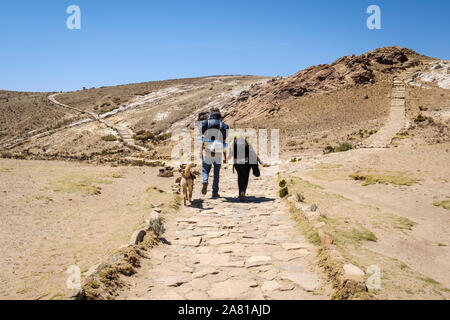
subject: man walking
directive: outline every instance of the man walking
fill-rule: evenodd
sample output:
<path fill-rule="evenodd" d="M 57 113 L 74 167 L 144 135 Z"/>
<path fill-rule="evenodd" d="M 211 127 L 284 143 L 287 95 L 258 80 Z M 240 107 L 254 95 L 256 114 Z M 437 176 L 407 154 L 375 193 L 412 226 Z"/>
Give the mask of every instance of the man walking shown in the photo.
<path fill-rule="evenodd" d="M 209 119 L 203 120 L 201 124 L 202 144 L 201 154 L 202 160 L 202 173 L 203 183 L 202 194 L 206 196 L 208 185 L 209 175 L 213 165 L 214 167 L 214 174 L 212 190 L 212 198 L 219 198 L 219 184 L 221 164 L 226 162 L 227 155 L 226 154 L 226 142 L 229 126 L 222 122 L 222 117 L 219 109 L 213 107 L 209 115 Z"/>

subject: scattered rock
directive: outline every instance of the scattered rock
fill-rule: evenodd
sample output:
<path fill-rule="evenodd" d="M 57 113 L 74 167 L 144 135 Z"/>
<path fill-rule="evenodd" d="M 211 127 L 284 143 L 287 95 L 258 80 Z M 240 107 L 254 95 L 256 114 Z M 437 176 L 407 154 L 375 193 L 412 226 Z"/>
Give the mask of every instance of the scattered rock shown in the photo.
<path fill-rule="evenodd" d="M 159 172 L 158 177 L 173 177 L 174 175 L 173 171 L 173 167 L 172 170 L 166 169 L 168 168 L 162 168 L 164 169 L 160 169 Z"/>
<path fill-rule="evenodd" d="M 326 225 L 325 222 L 320 222 L 316 224 L 313 226 L 317 229 L 319 229 Z"/>
<path fill-rule="evenodd" d="M 130 244 L 136 245 L 142 242 L 143 242 L 144 238 L 146 234 L 146 232 L 144 229 L 140 229 L 140 230 L 135 231 L 131 237 L 130 242 Z"/>
<path fill-rule="evenodd" d="M 345 275 L 350 276 L 364 276 L 365 273 L 359 268 L 356 266 L 352 264 L 345 264 L 343 268 L 344 268 Z"/>
<path fill-rule="evenodd" d="M 86 300 L 86 294 L 84 290 L 82 289 L 74 289 L 66 296 L 65 300 Z"/>
<path fill-rule="evenodd" d="M 296 199 L 298 202 L 302 202 L 302 204 L 305 200 L 305 197 L 301 194 L 300 193 L 296 193 Z"/>
<path fill-rule="evenodd" d="M 333 241 L 331 235 L 327 234 L 321 230 L 320 229 L 318 233 L 321 241 L 321 245 L 323 246 L 327 246 L 333 244 Z"/>

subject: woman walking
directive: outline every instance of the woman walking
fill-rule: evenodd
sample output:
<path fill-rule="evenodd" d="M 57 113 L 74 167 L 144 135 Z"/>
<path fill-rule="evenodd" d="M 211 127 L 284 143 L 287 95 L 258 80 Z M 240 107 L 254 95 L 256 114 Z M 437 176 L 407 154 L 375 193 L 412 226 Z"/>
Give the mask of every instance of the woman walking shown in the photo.
<path fill-rule="evenodd" d="M 251 169 L 255 177 L 259 177 L 260 175 L 259 164 L 263 164 L 256 153 L 253 148 L 249 143 L 247 137 L 244 138 L 239 136 L 235 136 L 233 143 L 233 149 L 232 151 L 234 159 L 233 172 L 236 170 L 238 177 L 238 181 L 239 193 L 238 197 L 241 201 L 245 201 L 246 196 L 246 192 L 248 185 L 250 173 Z"/>

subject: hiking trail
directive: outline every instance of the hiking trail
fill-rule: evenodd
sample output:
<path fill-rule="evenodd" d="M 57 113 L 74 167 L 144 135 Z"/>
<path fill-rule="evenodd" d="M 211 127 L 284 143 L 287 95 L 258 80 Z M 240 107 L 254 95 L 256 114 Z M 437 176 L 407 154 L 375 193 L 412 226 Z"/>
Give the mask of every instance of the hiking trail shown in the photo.
<path fill-rule="evenodd" d="M 405 85 L 403 81 L 396 77 L 393 82 L 393 88 L 391 97 L 392 97 L 390 110 L 389 115 L 387 121 L 381 129 L 375 134 L 370 137 L 363 143 L 364 147 L 373 148 L 385 148 L 390 145 L 392 140 L 397 133 L 404 127 L 406 122 L 405 109 Z"/>
<path fill-rule="evenodd" d="M 87 112 L 70 106 L 62 103 L 58 102 L 55 97 L 60 94 L 53 94 L 48 97 L 49 100 L 55 104 L 75 111 L 83 114 L 87 114 L 93 119 L 91 120 L 97 121 L 116 131 L 119 135 L 122 140 L 124 145 L 130 148 L 142 151 L 147 151 L 147 149 L 141 146 L 136 145 L 135 141 L 133 138 L 133 132 L 128 128 L 124 126 L 116 126 L 104 120 L 104 116 L 100 116 L 93 112 Z"/>
<path fill-rule="evenodd" d="M 240 202 L 236 199 L 237 193 L 237 176 L 232 174 L 231 168 L 221 170 L 221 199 L 210 199 L 210 191 L 206 197 L 200 194 L 201 186 L 198 179 L 195 186 L 192 206 L 182 207 L 176 215 L 166 217 L 164 242 L 149 251 L 149 259 L 144 259 L 138 273 L 126 281 L 131 287 L 117 298 L 120 299 L 285 299 L 328 299 L 326 292 L 330 292 L 325 276 L 315 263 L 315 247 L 302 236 L 285 205 L 276 195 L 278 189 L 275 176 L 263 171 L 260 178 L 251 177 L 248 192 L 249 197 L 246 202 Z"/>

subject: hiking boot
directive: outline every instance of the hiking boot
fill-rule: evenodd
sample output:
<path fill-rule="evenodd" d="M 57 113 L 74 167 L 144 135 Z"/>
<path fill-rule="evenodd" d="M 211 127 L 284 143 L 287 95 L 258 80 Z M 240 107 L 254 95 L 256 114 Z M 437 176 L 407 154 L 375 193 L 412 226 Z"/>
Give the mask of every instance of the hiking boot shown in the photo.
<path fill-rule="evenodd" d="M 239 192 L 239 199 L 241 202 L 245 201 L 246 197 L 245 192 Z"/>
<path fill-rule="evenodd" d="M 208 183 L 203 183 L 202 192 L 203 195 L 206 195 L 207 193 L 207 191 Z"/>
<path fill-rule="evenodd" d="M 212 193 L 212 198 L 215 199 L 220 198 L 220 195 L 218 193 L 214 193 L 213 195 Z"/>

